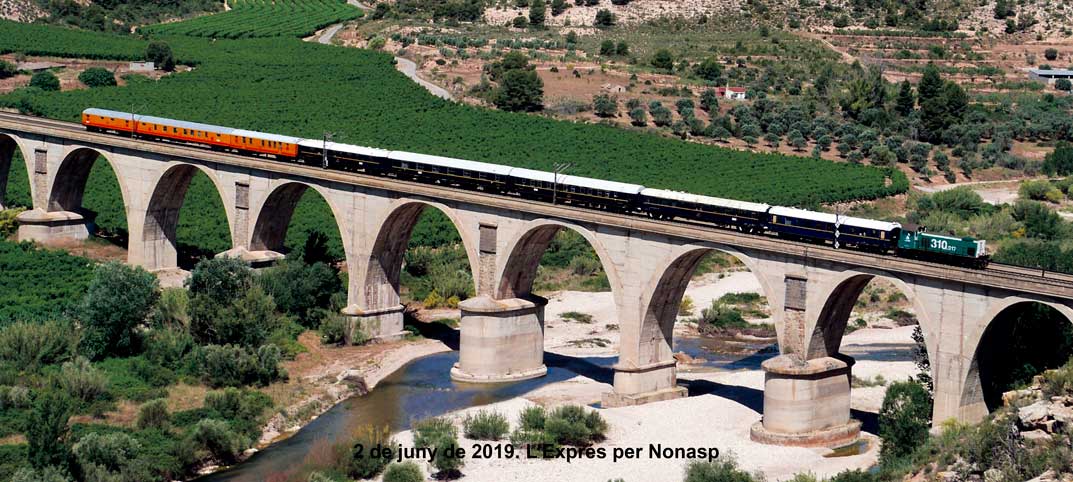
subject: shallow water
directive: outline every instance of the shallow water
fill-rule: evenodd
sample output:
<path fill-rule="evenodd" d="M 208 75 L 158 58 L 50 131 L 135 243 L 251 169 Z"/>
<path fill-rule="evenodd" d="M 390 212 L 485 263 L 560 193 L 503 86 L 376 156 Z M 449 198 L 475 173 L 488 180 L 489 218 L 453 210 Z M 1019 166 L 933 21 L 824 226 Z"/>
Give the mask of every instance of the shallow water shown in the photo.
<path fill-rule="evenodd" d="M 369 394 L 353 397 L 338 404 L 291 436 L 251 456 L 248 460 L 229 469 L 196 479 L 200 482 L 230 481 L 239 482 L 260 482 L 275 474 L 285 472 L 301 466 L 313 447 L 326 443 L 331 444 L 352 432 L 355 428 L 368 425 L 387 426 L 393 431 L 406 430 L 412 421 L 470 407 L 488 404 L 511 399 L 545 385 L 569 379 L 579 374 L 598 379 L 609 379 L 612 375 L 611 365 L 616 361 L 616 357 L 596 358 L 575 358 L 559 356 L 549 353 L 547 357 L 548 375 L 542 378 L 512 383 L 486 385 L 457 383 L 450 380 L 448 371 L 458 359 L 457 351 L 423 357 L 408 364 L 383 380 Z"/>
<path fill-rule="evenodd" d="M 452 381 L 449 376 L 450 369 L 458 359 L 457 351 L 427 356 L 410 362 L 384 379 L 368 394 L 351 398 L 338 404 L 288 438 L 276 443 L 253 455 L 246 461 L 226 470 L 198 478 L 197 482 L 257 482 L 302 466 L 307 457 L 315 447 L 329 446 L 359 427 L 371 425 L 388 427 L 394 432 L 407 429 L 412 421 L 439 415 L 466 408 L 494 403 L 518 397 L 543 386 L 581 375 L 603 383 L 612 384 L 613 372 L 611 367 L 618 359 L 614 356 L 581 358 L 545 353 L 545 362 L 548 367 L 548 375 L 537 379 L 501 384 L 466 384 Z M 768 350 L 752 355 L 718 353 L 726 347 L 721 341 L 696 337 L 676 337 L 674 349 L 707 361 L 693 366 L 713 370 L 758 369 L 761 361 L 775 355 Z M 760 344 L 755 348 L 762 349 L 766 345 Z"/>

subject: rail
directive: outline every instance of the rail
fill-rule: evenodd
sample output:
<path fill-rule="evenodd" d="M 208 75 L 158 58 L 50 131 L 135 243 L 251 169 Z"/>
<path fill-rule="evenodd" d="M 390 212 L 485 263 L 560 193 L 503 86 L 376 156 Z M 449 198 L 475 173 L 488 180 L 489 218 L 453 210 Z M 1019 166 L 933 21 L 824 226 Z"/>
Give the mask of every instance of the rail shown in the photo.
<path fill-rule="evenodd" d="M 714 243 L 743 249 L 804 258 L 810 263 L 824 261 L 930 278 L 949 280 L 1073 300 L 1073 276 L 1040 270 L 993 263 L 984 269 L 974 269 L 858 251 L 853 251 L 770 237 L 746 234 L 710 226 L 594 211 L 569 206 L 534 203 L 511 197 L 338 171 L 330 171 L 298 164 L 284 163 L 176 144 L 154 142 L 86 131 L 81 124 L 40 118 L 0 111 L 0 129 L 56 137 L 111 149 L 117 148 L 163 155 L 196 163 L 225 164 L 291 176 L 354 185 L 397 193 L 401 196 L 427 198 L 488 206 L 577 222 L 603 225 L 669 236 L 685 240 Z"/>

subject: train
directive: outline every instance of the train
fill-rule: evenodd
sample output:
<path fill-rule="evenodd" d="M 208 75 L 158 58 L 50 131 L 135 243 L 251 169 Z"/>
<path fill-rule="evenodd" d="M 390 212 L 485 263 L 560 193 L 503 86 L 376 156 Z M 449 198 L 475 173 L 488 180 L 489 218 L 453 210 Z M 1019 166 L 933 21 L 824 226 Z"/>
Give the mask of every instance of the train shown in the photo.
<path fill-rule="evenodd" d="M 639 185 L 431 155 L 358 146 L 327 141 L 294 137 L 89 107 L 82 114 L 82 124 L 91 131 L 154 141 L 176 143 L 276 161 L 512 197 L 533 201 L 676 222 L 696 223 L 761 236 L 775 237 L 845 249 L 856 250 L 983 269 L 990 262 L 985 241 L 967 237 L 956 237 L 930 233 L 923 227 L 760 203 L 725 199 Z"/>

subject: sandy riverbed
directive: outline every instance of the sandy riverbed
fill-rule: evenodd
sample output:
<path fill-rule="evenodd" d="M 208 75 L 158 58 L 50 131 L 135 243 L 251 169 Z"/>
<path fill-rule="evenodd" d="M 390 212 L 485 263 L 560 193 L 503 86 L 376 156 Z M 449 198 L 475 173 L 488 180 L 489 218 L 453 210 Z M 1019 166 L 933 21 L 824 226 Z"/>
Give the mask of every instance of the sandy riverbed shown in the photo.
<path fill-rule="evenodd" d="M 827 450 L 769 446 L 749 441 L 749 428 L 761 418 L 764 375 L 757 360 L 732 371 L 681 367 L 678 378 L 707 393 L 686 398 L 634 407 L 602 409 L 601 413 L 611 426 L 608 440 L 596 446 L 607 450 L 608 459 L 573 460 L 512 460 L 467 458 L 463 473 L 468 481 L 536 481 L 543 480 L 588 481 L 621 478 L 629 482 L 680 480 L 688 459 L 653 459 L 647 454 L 650 443 L 670 447 L 716 447 L 724 454 L 733 454 L 745 470 L 762 472 L 769 480 L 785 480 L 802 471 L 826 477 L 847 469 L 868 467 L 876 462 L 878 449 L 875 437 L 866 433 L 871 449 L 860 455 L 826 458 Z M 549 295 L 545 346 L 549 352 L 572 357 L 616 357 L 619 339 L 611 293 L 562 292 Z M 912 359 L 912 327 L 861 329 L 845 336 L 841 350 L 857 359 L 853 374 L 868 381 L 881 374 L 888 382 L 908 378 L 916 372 Z M 579 376 L 543 387 L 520 397 L 488 406 L 469 409 L 447 415 L 460 423 L 466 413 L 482 409 L 502 412 L 516 427 L 518 412 L 534 403 L 549 407 L 569 403 L 593 406 L 612 385 Z M 686 291 L 699 309 L 727 292 L 759 292 L 759 284 L 750 272 L 735 272 L 721 278 L 714 274 L 693 282 Z M 851 402 L 856 417 L 872 421 L 881 404 L 885 386 L 853 389 Z M 638 458 L 614 461 L 609 457 L 615 448 L 642 447 L 645 454 Z M 563 319 L 560 315 L 574 310 L 593 316 L 591 324 Z M 411 447 L 413 435 L 402 431 L 395 441 Z M 577 340 L 604 338 L 602 343 L 576 343 Z M 463 439 L 462 447 L 469 450 L 474 442 Z M 688 330 L 676 330 L 676 335 Z"/>

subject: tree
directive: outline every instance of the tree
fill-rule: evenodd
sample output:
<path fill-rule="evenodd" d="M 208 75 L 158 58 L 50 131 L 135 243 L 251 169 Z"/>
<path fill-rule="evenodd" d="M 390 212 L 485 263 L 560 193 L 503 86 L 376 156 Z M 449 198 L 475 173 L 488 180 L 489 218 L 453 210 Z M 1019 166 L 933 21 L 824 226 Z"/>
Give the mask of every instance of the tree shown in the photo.
<path fill-rule="evenodd" d="M 658 70 L 668 72 L 673 72 L 674 66 L 674 61 L 673 56 L 667 49 L 661 49 L 655 53 L 651 61 L 651 65 Z"/>
<path fill-rule="evenodd" d="M 308 328 L 316 328 L 327 313 L 333 295 L 344 291 L 337 271 L 332 266 L 322 262 L 307 264 L 298 259 L 289 258 L 269 269 L 264 270 L 258 278 L 259 283 L 281 311 L 297 318 L 302 325 Z"/>
<path fill-rule="evenodd" d="M 1069 91 L 1073 90 L 1073 83 L 1068 79 L 1063 78 L 1056 80 L 1054 85 L 1057 90 L 1069 92 Z"/>
<path fill-rule="evenodd" d="M 531 112 L 543 110 L 543 82 L 534 70 L 511 69 L 507 71 L 494 95 L 493 103 L 502 110 L 518 112 Z"/>
<path fill-rule="evenodd" d="M 994 18 L 1000 20 L 1006 19 L 1007 17 L 1011 16 L 1012 12 L 1008 4 L 1007 0 L 996 0 L 994 11 Z"/>
<path fill-rule="evenodd" d="M 895 111 L 902 116 L 909 116 L 913 111 L 915 107 L 915 98 L 912 86 L 908 80 L 903 80 L 896 98 Z"/>
<path fill-rule="evenodd" d="M 35 87 L 45 91 L 60 91 L 60 81 L 51 71 L 42 71 L 34 74 L 31 78 L 29 85 L 31 87 Z"/>
<path fill-rule="evenodd" d="M 604 9 L 600 9 L 597 13 L 593 25 L 598 28 L 607 28 L 615 26 L 616 20 L 614 14 L 610 10 Z"/>
<path fill-rule="evenodd" d="M 97 67 L 91 67 L 79 74 L 78 79 L 85 85 L 92 88 L 96 87 L 113 86 L 117 85 L 117 84 L 114 74 L 110 71 L 106 69 Z"/>
<path fill-rule="evenodd" d="M 721 78 L 723 74 L 723 68 L 719 61 L 713 57 L 710 57 L 703 60 L 694 70 L 697 76 L 708 81 L 715 81 Z"/>
<path fill-rule="evenodd" d="M 618 104 L 617 99 L 607 94 L 595 95 L 593 99 L 594 111 L 597 116 L 604 118 L 615 117 L 618 113 Z"/>
<path fill-rule="evenodd" d="M 953 125 L 961 122 L 968 107 L 969 99 L 963 88 L 955 82 L 951 81 L 945 83 L 943 90 L 943 98 L 945 110 L 944 119 L 947 125 Z"/>
<path fill-rule="evenodd" d="M 134 267 L 118 262 L 109 262 L 98 266 L 81 306 L 80 319 L 83 325 L 83 334 L 80 353 L 91 359 L 99 359 L 108 356 L 122 356 L 132 354 L 137 347 L 137 329 L 147 319 L 159 297 L 159 283 L 155 276 L 139 267 Z"/>
<path fill-rule="evenodd" d="M 630 52 L 628 44 L 624 41 L 619 41 L 616 46 L 615 53 L 616 55 L 623 56 L 629 55 Z"/>
<path fill-rule="evenodd" d="M 528 20 L 525 16 L 519 15 L 512 20 L 512 26 L 515 28 L 521 29 L 525 28 L 528 24 Z"/>
<path fill-rule="evenodd" d="M 702 110 L 709 112 L 718 111 L 719 107 L 718 95 L 714 89 L 707 89 L 700 95 L 700 106 Z"/>
<path fill-rule="evenodd" d="M 1067 176 L 1073 174 L 1073 145 L 1067 142 L 1060 142 L 1053 151 L 1046 156 L 1042 169 L 1047 174 L 1051 176 L 1057 175 L 1062 176 Z"/>
<path fill-rule="evenodd" d="M 840 15 L 834 19 L 833 23 L 834 27 L 839 28 L 844 28 L 848 26 L 849 20 L 847 16 L 843 15 Z"/>
<path fill-rule="evenodd" d="M 73 403 L 67 395 L 56 390 L 46 390 L 35 397 L 33 407 L 26 421 L 26 436 L 28 444 L 29 461 L 34 468 L 41 469 L 51 466 L 65 467 L 70 454 L 67 439 L 69 433 L 68 421 L 73 411 Z"/>
<path fill-rule="evenodd" d="M 1055 61 L 1058 57 L 1058 53 L 1057 49 L 1053 48 L 1047 48 L 1044 53 L 1045 59 L 1049 61 Z"/>
<path fill-rule="evenodd" d="M 531 0 L 529 12 L 529 24 L 536 28 L 543 28 L 546 20 L 546 8 L 544 0 Z"/>
<path fill-rule="evenodd" d="M 152 41 L 147 47 L 146 54 L 146 58 L 150 61 L 154 62 L 155 67 L 165 71 L 172 71 L 175 67 L 175 59 L 171 47 L 167 43 L 160 41 Z"/>
<path fill-rule="evenodd" d="M 879 415 L 879 434 L 883 442 L 881 450 L 881 460 L 888 462 L 902 458 L 910 454 L 927 440 L 932 414 L 932 400 L 924 386 L 912 381 L 892 383 L 887 390 Z"/>
<path fill-rule="evenodd" d="M 921 106 L 928 100 L 936 98 L 940 96 L 943 88 L 943 83 L 938 69 L 933 63 L 929 63 L 925 69 L 922 77 L 917 87 L 919 102 Z"/>
<path fill-rule="evenodd" d="M 671 125 L 673 118 L 672 112 L 664 106 L 661 105 L 655 108 L 650 108 L 650 113 L 653 119 L 653 123 L 658 127 L 665 127 Z"/>
<path fill-rule="evenodd" d="M 629 113 L 632 125 L 639 127 L 647 126 L 647 113 L 643 107 L 637 107 L 632 109 Z"/>
<path fill-rule="evenodd" d="M 604 39 L 606 40 L 602 41 L 599 50 L 599 55 L 606 56 L 615 55 L 615 45 L 613 41 L 609 39 Z"/>
<path fill-rule="evenodd" d="M 563 0 L 552 0 L 551 5 L 551 13 L 553 16 L 557 16 L 563 13 L 570 6 Z"/>

